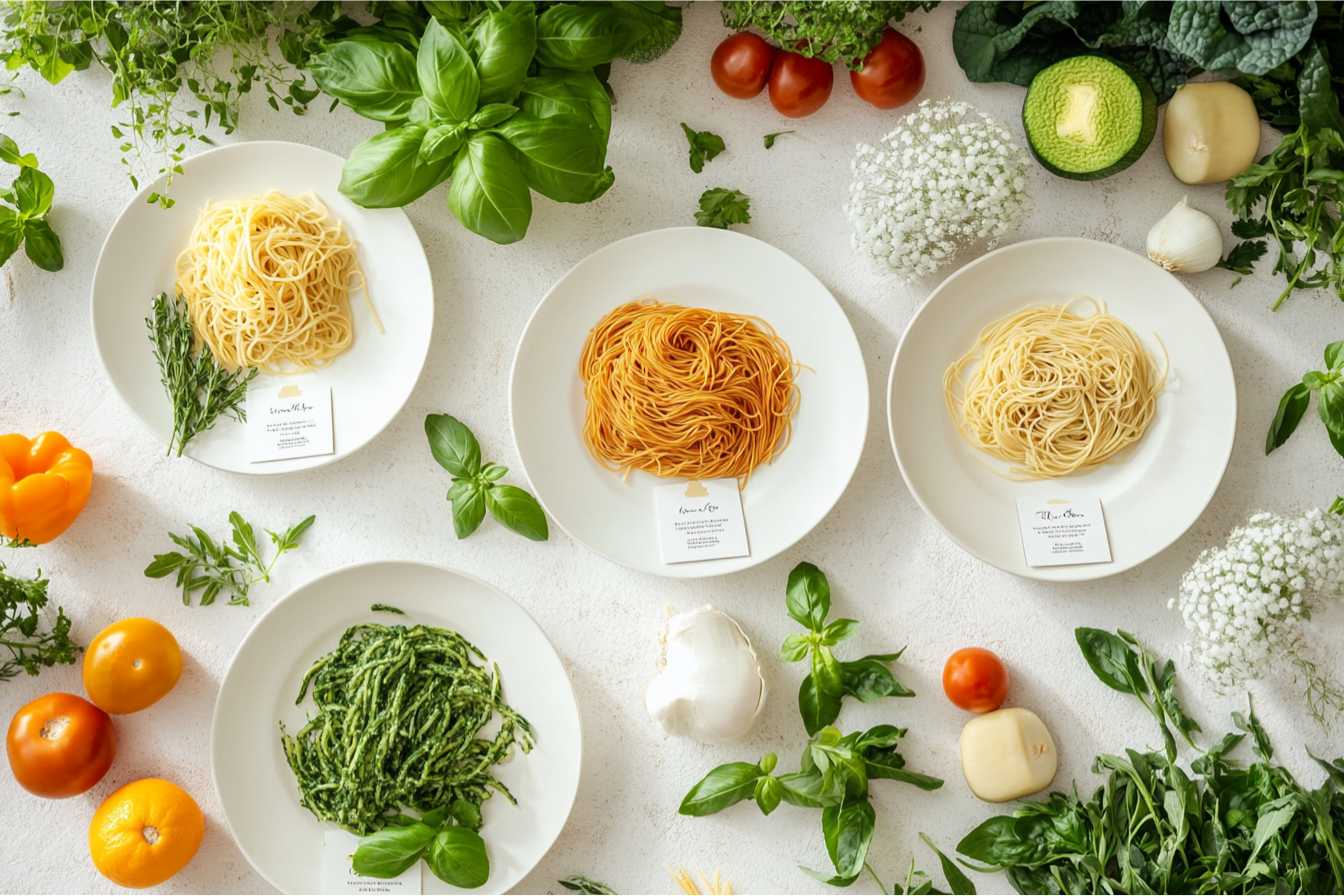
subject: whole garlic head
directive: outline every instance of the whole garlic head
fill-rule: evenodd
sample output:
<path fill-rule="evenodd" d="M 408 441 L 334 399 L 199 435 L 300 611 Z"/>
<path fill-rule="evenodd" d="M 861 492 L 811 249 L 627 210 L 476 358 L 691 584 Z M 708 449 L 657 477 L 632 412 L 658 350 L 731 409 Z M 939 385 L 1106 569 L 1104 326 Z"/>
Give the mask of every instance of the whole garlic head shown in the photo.
<path fill-rule="evenodd" d="M 1188 205 L 1187 196 L 1183 199 L 1152 227 L 1147 236 L 1146 249 L 1149 258 L 1167 271 L 1178 273 L 1196 273 L 1208 270 L 1215 266 L 1222 257 L 1223 246 L 1220 228 L 1210 216 Z"/>
<path fill-rule="evenodd" d="M 748 733 L 765 704 L 766 689 L 759 662 L 747 636 L 737 622 L 717 608 L 707 605 L 669 617 L 663 632 L 659 672 L 646 691 L 646 708 L 652 718 L 669 734 L 688 737 L 706 743 L 724 743 L 740 739 Z"/>

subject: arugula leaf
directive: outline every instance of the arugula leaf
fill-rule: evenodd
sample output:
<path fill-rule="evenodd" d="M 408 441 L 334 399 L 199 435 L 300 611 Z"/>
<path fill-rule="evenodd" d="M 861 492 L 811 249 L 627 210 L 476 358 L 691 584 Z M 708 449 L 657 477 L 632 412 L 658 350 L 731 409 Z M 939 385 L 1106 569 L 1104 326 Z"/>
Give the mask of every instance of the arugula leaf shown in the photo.
<path fill-rule="evenodd" d="M 698 131 L 691 128 L 683 121 L 681 127 L 689 144 L 689 168 L 696 173 L 700 173 L 703 169 L 705 162 L 712 160 L 725 150 L 725 143 L 720 135 L 707 131 Z"/>
<path fill-rule="evenodd" d="M 700 197 L 698 210 L 695 215 L 697 225 L 725 229 L 734 224 L 750 223 L 750 199 L 742 191 L 719 187 L 706 190 Z"/>

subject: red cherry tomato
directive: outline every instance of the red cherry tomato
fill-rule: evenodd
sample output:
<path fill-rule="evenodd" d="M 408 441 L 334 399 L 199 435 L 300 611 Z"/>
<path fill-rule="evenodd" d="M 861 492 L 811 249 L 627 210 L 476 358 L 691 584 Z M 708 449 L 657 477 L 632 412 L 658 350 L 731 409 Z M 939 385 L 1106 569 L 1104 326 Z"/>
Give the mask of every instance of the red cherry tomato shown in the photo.
<path fill-rule="evenodd" d="M 945 693 L 954 704 L 963 709 L 978 713 L 988 712 L 998 708 L 1006 696 L 1009 684 L 1008 672 L 999 658 L 991 651 L 978 647 L 967 647 L 956 651 L 948 659 L 944 667 L 942 680 Z"/>
<path fill-rule="evenodd" d="M 729 96 L 745 99 L 757 96 L 766 85 L 776 52 L 775 48 L 755 34 L 747 32 L 732 35 L 721 42 L 712 55 L 710 66 L 712 77 L 720 89 Z"/>
<path fill-rule="evenodd" d="M 832 89 L 834 73 L 830 63 L 791 52 L 780 52 L 771 69 L 769 80 L 769 97 L 776 110 L 786 117 L 799 118 L 812 114 L 822 107 L 829 97 Z"/>
<path fill-rule="evenodd" d="M 925 68 L 922 53 L 916 44 L 902 34 L 888 28 L 881 39 L 864 60 L 862 70 L 849 72 L 852 86 L 858 96 L 878 108 L 889 109 L 905 104 L 918 94 L 925 82 Z"/>

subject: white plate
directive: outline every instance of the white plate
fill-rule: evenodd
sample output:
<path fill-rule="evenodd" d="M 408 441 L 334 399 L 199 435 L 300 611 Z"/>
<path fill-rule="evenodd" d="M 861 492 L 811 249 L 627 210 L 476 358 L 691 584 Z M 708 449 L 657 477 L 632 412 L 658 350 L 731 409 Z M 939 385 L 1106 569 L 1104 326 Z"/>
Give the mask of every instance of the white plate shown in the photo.
<path fill-rule="evenodd" d="M 739 233 L 707 227 L 679 227 L 643 233 L 612 243 L 582 260 L 553 286 L 535 310 L 521 338 L 511 374 L 510 411 L 516 446 L 527 475 L 547 513 L 571 536 L 614 562 L 645 572 L 669 577 L 702 577 L 733 572 L 761 563 L 798 542 L 830 511 L 848 484 L 862 452 L 868 421 L 868 387 L 860 348 L 846 316 L 824 285 L 798 262 L 776 247 Z M 797 376 L 801 399 L 788 445 L 773 463 L 755 469 L 742 495 L 751 553 L 748 557 L 674 564 L 662 564 L 655 526 L 653 488 L 668 481 L 635 470 L 627 480 L 599 465 L 589 454 L 581 435 L 585 411 L 583 384 L 576 369 L 588 331 L 612 308 L 637 298 L 655 298 L 672 303 L 758 316 L 772 324 L 790 347 L 795 360 L 809 368 Z"/>
<path fill-rule="evenodd" d="M 161 384 L 144 323 L 155 294 L 174 291 L 176 261 L 203 205 L 210 200 L 243 198 L 274 189 L 291 194 L 314 192 L 346 226 L 356 243 L 372 299 L 386 329 L 380 334 L 361 295 L 351 294 L 356 342 L 322 371 L 287 377 L 257 376 L 253 388 L 273 382 L 316 383 L 332 386 L 336 452 L 332 455 L 250 464 L 243 425 L 226 418 L 188 443 L 185 454 L 208 465 L 233 472 L 275 474 L 311 468 L 338 460 L 368 443 L 394 418 L 411 394 L 427 355 L 433 321 L 433 289 L 424 250 L 408 218 L 400 209 L 363 209 L 341 195 L 337 189 L 344 160 L 323 150 L 297 143 L 261 141 L 220 146 L 187 160 L 171 188 L 177 204 L 166 210 L 145 202 L 145 194 L 162 188 L 162 180 L 145 187 L 122 211 L 102 247 L 91 288 L 93 329 L 100 360 L 115 390 L 166 448 L 172 429 L 171 406 Z"/>
<path fill-rule="evenodd" d="M 315 660 L 335 647 L 347 627 L 362 622 L 425 624 L 457 630 L 500 667 L 505 699 L 535 726 L 535 749 L 497 767 L 498 775 L 519 801 L 516 807 L 497 794 L 483 805 L 483 834 L 488 846 L 492 872 L 485 888 L 473 892 L 499 893 L 509 890 L 535 866 L 559 834 L 572 808 L 580 777 L 582 737 L 577 706 L 565 668 L 543 631 L 519 604 L 480 581 L 442 567 L 412 562 L 380 562 L 346 567 L 299 587 L 262 616 L 240 645 L 221 683 L 212 721 L 211 762 L 215 789 L 236 842 L 253 867 L 275 887 L 287 893 L 320 893 L 323 831 L 336 827 L 322 823 L 299 804 L 299 794 L 281 747 L 277 721 L 296 731 L 312 711 L 311 697 L 299 708 L 294 703 L 302 677 Z M 459 892 L 424 871 L 425 892 Z M 405 617 L 369 612 L 371 603 L 386 602 L 407 612 Z"/>
<path fill-rule="evenodd" d="M 1077 238 L 1049 238 L 1021 242 L 985 255 L 955 272 L 932 293 L 905 330 L 892 365 L 888 387 L 889 433 L 903 477 L 918 502 L 963 549 L 1000 568 L 1024 577 L 1063 581 L 1096 579 L 1124 571 L 1150 558 L 1172 543 L 1194 523 L 1211 499 L 1227 467 L 1236 428 L 1236 388 L 1227 351 L 1211 317 L 1179 280 L 1143 257 L 1113 245 Z M 1158 357 L 1158 338 L 1169 354 L 1170 372 L 1154 423 L 1135 447 L 1088 473 L 1050 480 L 1017 483 L 998 474 L 1008 465 L 968 445 L 958 433 L 944 405 L 944 370 L 970 347 L 984 325 L 1030 304 L 1057 303 L 1082 294 L 1102 300 L 1111 314 L 1125 321 Z M 1073 495 L 1100 497 L 1110 539 L 1111 563 L 1033 568 L 1025 564 L 1017 519 L 1017 497 L 1068 497 Z"/>

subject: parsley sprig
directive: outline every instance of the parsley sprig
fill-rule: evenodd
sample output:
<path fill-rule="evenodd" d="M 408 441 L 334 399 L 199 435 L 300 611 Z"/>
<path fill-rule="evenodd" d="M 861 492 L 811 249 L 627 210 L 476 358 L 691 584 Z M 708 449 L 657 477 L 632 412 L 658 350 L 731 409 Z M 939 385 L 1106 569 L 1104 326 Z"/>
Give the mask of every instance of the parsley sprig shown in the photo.
<path fill-rule="evenodd" d="M 265 530 L 275 548 L 274 554 L 268 562 L 262 556 L 253 526 L 236 511 L 229 513 L 232 543 L 214 539 L 200 527 L 193 525 L 189 535 L 169 533 L 169 537 L 181 550 L 156 555 L 143 573 L 149 578 L 162 578 L 175 573 L 175 584 L 181 589 L 183 604 L 190 606 L 192 595 L 199 592 L 198 605 L 211 605 L 220 594 L 228 594 L 230 605 L 249 605 L 249 589 L 258 582 L 269 582 L 271 573 L 280 556 L 298 547 L 302 536 L 315 521 L 315 516 L 311 515 L 282 532 Z"/>
<path fill-rule="evenodd" d="M 31 580 L 6 573 L 4 565 L 0 563 L 0 647 L 9 655 L 0 660 L 0 682 L 13 678 L 21 671 L 34 676 L 44 667 L 73 663 L 79 647 L 70 637 L 71 619 L 58 606 L 55 619 L 45 631 L 41 629 L 50 614 L 42 612 L 48 603 L 48 580 L 39 572 Z"/>
<path fill-rule="evenodd" d="M 728 229 L 730 225 L 749 223 L 751 219 L 750 210 L 750 198 L 741 191 L 720 187 L 716 187 L 705 191 L 700 197 L 698 210 L 695 214 L 695 220 L 698 225 L 723 229 Z"/>

